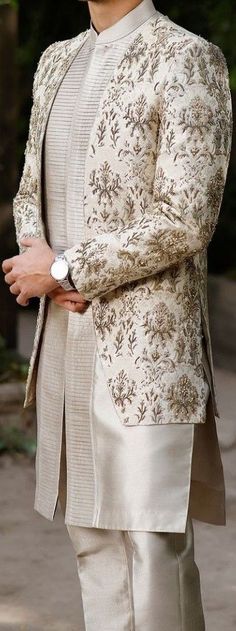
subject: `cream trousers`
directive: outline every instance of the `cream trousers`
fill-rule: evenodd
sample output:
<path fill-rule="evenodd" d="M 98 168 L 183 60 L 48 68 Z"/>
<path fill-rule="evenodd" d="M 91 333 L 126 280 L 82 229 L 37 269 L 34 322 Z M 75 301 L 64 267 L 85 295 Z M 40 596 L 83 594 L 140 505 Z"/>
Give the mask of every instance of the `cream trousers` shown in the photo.
<path fill-rule="evenodd" d="M 185 533 L 167 533 L 140 531 L 124 531 L 66 525 L 75 552 L 82 596 L 85 626 L 86 631 L 205 631 L 205 626 L 202 605 L 199 571 L 194 559 L 194 534 L 192 520 L 188 517 Z M 59 497 L 62 510 L 65 515 L 65 489 L 61 486 Z"/>

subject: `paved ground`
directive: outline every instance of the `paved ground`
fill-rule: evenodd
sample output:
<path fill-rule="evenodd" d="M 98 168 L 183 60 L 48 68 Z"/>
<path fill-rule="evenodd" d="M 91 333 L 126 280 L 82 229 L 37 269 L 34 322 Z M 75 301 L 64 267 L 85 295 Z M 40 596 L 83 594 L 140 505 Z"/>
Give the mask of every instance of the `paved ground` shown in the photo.
<path fill-rule="evenodd" d="M 8 457 L 0 461 L 1 474 L 0 479 L 1 506 L 0 525 L 1 564 L 0 581 L 0 631 L 84 631 L 80 595 L 74 555 L 61 514 L 57 513 L 54 523 L 46 520 L 32 509 L 34 492 L 34 469 L 26 460 L 15 462 Z M 227 493 L 228 522 L 227 527 L 210 526 L 194 521 L 196 558 L 201 572 L 207 631 L 235 631 L 236 625 L 236 473 L 235 461 L 236 437 L 235 411 L 236 407 L 236 374 L 218 370 L 217 379 L 222 419 L 218 426 L 226 479 Z"/>

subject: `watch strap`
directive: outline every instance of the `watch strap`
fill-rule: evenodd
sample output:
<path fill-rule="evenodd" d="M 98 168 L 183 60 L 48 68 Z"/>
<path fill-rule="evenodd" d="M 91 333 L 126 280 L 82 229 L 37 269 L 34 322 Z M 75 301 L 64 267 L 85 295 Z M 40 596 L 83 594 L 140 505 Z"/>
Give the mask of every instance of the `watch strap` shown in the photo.
<path fill-rule="evenodd" d="M 74 291 L 75 289 L 75 288 L 70 282 L 68 278 L 65 279 L 61 281 L 58 281 L 60 285 L 64 290 L 69 291 Z"/>

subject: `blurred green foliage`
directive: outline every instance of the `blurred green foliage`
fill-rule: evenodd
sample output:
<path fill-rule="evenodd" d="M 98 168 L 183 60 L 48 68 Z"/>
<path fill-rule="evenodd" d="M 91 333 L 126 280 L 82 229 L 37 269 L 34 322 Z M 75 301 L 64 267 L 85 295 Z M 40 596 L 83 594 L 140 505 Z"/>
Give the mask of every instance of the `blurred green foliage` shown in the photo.
<path fill-rule="evenodd" d="M 0 456 L 5 453 L 20 454 L 26 454 L 27 456 L 34 457 L 36 450 L 36 441 L 35 437 L 31 435 L 32 431 L 26 426 L 23 428 L 19 427 L 19 422 L 21 409 L 21 405 L 19 403 L 19 411 L 16 410 L 15 415 L 15 421 L 16 425 L 8 422 L 7 408 L 5 412 L 6 416 L 6 422 L 0 424 Z M 2 383 L 20 381 L 25 382 L 28 371 L 28 362 L 25 361 L 17 351 L 12 350 L 7 347 L 4 339 L 0 335 L 0 388 Z M 3 410 L 1 410 L 1 418 L 3 415 Z M 9 406 L 11 406 L 11 400 L 9 400 Z"/>
<path fill-rule="evenodd" d="M 18 0 L 19 20 L 19 43 L 17 55 L 17 60 L 19 67 L 19 88 L 20 110 L 18 134 L 19 140 L 18 148 L 19 152 L 19 170 L 21 171 L 24 157 L 23 153 L 27 135 L 29 115 L 30 113 L 33 76 L 40 56 L 44 49 L 52 42 L 69 38 L 88 28 L 90 19 L 87 3 L 74 0 L 67 2 L 57 0 L 56 4 L 51 0 L 43 0 L 29 3 L 28 0 Z M 156 8 L 187 29 L 200 35 L 220 46 L 224 53 L 228 64 L 230 76 L 231 88 L 236 91 L 236 4 L 235 0 L 160 0 L 153 0 Z M 235 258 L 236 236 L 236 217 L 235 208 L 236 182 L 235 171 L 235 159 L 230 168 L 218 227 L 209 248 L 209 270 L 215 273 L 221 273 L 236 267 Z M 15 4 L 17 0 L 8 0 Z"/>
<path fill-rule="evenodd" d="M 5 425 L 7 426 L 0 427 L 0 455 L 7 452 L 12 453 L 18 452 L 19 453 L 24 453 L 30 456 L 34 456 L 36 451 L 36 443 L 35 439 L 27 436 L 25 431 L 15 426 L 9 426 Z"/>
<path fill-rule="evenodd" d="M 14 350 L 7 348 L 5 341 L 0 334 L 0 383 L 19 380 L 21 381 L 25 381 L 27 375 L 28 369 L 28 364 L 22 356 Z"/>
<path fill-rule="evenodd" d="M 19 6 L 18 0 L 0 0 L 0 6 L 7 5 L 8 5 L 18 8 L 18 4 Z"/>

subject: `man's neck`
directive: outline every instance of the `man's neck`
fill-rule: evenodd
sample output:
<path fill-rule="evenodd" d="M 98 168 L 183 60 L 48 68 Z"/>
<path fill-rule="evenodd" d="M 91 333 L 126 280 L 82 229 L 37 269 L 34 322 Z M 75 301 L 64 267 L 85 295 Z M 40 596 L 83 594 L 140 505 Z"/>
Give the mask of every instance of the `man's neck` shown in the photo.
<path fill-rule="evenodd" d="M 111 0 L 104 0 L 103 2 L 99 2 L 96 0 L 89 0 L 88 3 L 91 20 L 95 29 L 99 33 L 114 24 L 119 20 L 142 2 L 142 0 L 121 0 L 117 1 Z"/>

